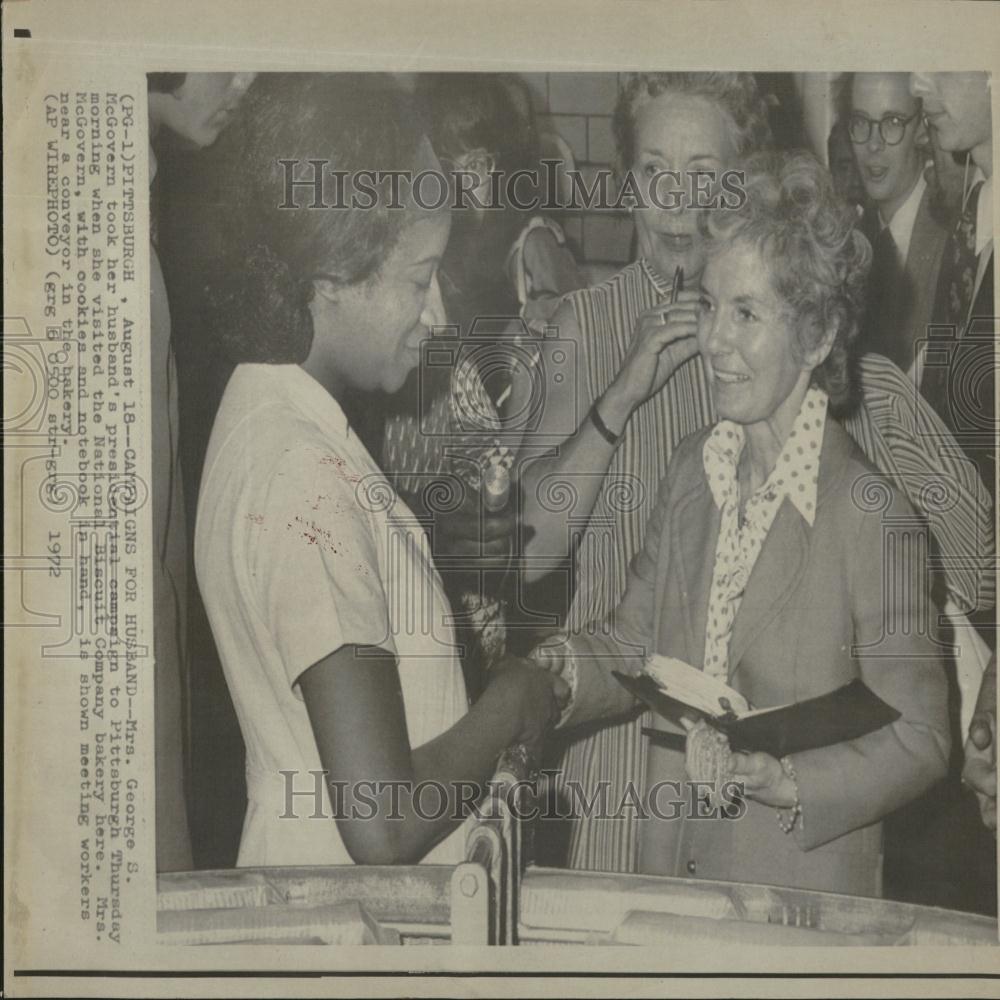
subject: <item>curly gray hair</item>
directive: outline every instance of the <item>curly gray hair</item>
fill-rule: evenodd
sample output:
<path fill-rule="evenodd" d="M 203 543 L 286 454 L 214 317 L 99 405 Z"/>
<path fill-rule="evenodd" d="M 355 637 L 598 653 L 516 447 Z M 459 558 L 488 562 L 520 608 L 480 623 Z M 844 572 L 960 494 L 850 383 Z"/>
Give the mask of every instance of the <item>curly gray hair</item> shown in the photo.
<path fill-rule="evenodd" d="M 753 155 L 740 166 L 746 198 L 740 208 L 704 213 L 702 224 L 710 237 L 708 254 L 716 253 L 737 241 L 754 245 L 770 268 L 773 289 L 792 311 L 800 348 L 805 354 L 833 333 L 833 345 L 827 358 L 813 371 L 811 383 L 827 391 L 833 406 L 843 408 L 849 401 L 851 389 L 850 364 L 858 334 L 872 254 L 870 244 L 856 226 L 856 214 L 836 194 L 830 174 L 812 154 L 770 152 Z"/>

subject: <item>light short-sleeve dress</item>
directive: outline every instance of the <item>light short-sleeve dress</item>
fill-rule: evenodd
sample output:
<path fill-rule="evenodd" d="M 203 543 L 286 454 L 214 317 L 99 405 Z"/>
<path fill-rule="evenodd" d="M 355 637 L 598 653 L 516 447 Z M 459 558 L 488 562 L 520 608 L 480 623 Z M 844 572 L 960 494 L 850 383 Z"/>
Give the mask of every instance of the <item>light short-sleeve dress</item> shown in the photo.
<path fill-rule="evenodd" d="M 350 426 L 338 404 L 312 377 L 296 365 L 240 365 L 229 382 L 211 436 L 199 498 L 195 550 L 197 576 L 246 745 L 247 810 L 237 862 L 239 866 L 348 864 L 352 861 L 339 835 L 327 789 L 313 776 L 322 766 L 298 680 L 305 670 L 343 645 L 378 646 L 396 655 L 411 746 L 420 746 L 448 729 L 466 713 L 468 704 L 446 600 L 421 527 L 393 490 Z M 425 862 L 453 864 L 463 860 L 464 830 L 460 827 L 426 854 Z"/>

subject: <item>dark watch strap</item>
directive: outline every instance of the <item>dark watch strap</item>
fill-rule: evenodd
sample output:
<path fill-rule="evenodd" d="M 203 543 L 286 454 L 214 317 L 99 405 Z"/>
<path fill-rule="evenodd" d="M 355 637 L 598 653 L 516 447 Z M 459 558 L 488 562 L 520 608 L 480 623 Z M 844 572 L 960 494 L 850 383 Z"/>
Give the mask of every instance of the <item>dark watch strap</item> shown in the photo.
<path fill-rule="evenodd" d="M 589 417 L 595 428 L 608 443 L 613 446 L 617 446 L 621 439 L 621 435 L 615 433 L 605 424 L 598 411 L 597 404 L 595 401 L 589 412 Z"/>

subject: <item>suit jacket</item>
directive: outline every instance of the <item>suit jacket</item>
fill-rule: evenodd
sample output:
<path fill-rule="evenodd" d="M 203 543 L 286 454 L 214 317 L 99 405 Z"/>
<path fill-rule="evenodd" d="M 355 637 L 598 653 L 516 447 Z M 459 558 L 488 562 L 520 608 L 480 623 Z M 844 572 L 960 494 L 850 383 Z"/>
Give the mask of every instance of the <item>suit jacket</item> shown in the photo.
<path fill-rule="evenodd" d="M 898 721 L 865 737 L 794 756 L 803 811 L 801 825 L 789 836 L 780 831 L 774 809 L 751 802 L 743 819 L 692 819 L 690 806 L 673 807 L 669 800 L 689 798 L 682 752 L 648 745 L 646 800 L 661 816 L 641 823 L 639 869 L 646 873 L 760 882 L 876 896 L 881 892 L 881 817 L 920 795 L 945 773 L 949 749 L 945 675 L 935 638 L 926 569 L 909 559 L 926 551 L 926 535 L 907 501 L 870 465 L 843 429 L 828 417 L 821 454 L 816 515 L 811 529 L 786 497 L 749 579 L 730 641 L 730 683 L 759 708 L 821 696 L 858 677 L 902 715 Z M 673 458 L 647 532 L 645 546 L 633 562 L 623 602 L 601 626 L 569 639 L 577 669 L 574 694 L 564 726 L 631 711 L 636 704 L 610 674 L 613 669 L 636 673 L 649 653 L 670 654 L 700 668 L 703 660 L 706 617 L 720 517 L 705 479 L 701 455 L 708 428 L 684 440 Z"/>
<path fill-rule="evenodd" d="M 977 371 L 983 373 L 981 385 L 976 395 L 977 425 L 971 434 L 973 459 L 992 497 L 996 510 L 996 481 L 997 427 L 995 413 L 996 344 L 998 329 L 994 277 L 994 251 L 992 241 L 981 253 L 986 258 L 983 276 L 976 290 L 970 313 L 970 327 L 966 334 L 971 367 Z"/>
<path fill-rule="evenodd" d="M 997 323 L 994 296 L 994 249 L 991 241 L 981 253 L 976 264 L 982 268 L 982 277 L 975 289 L 969 312 L 956 329 L 948 327 L 946 302 L 938 301 L 935 308 L 935 320 L 942 325 L 926 351 L 920 391 L 936 410 L 977 470 L 996 507 L 996 462 L 997 428 L 995 414 L 995 395 Z"/>
<path fill-rule="evenodd" d="M 904 372 L 912 369 L 919 343 L 928 336 L 928 326 L 932 323 L 935 297 L 944 246 L 950 229 L 931 214 L 931 190 L 929 186 L 924 192 L 916 215 L 906 258 L 902 268 L 891 277 L 896 287 L 869 291 L 869 300 L 876 300 L 883 295 L 896 304 L 894 331 L 877 329 L 882 316 L 870 316 L 866 322 L 864 333 L 865 349 L 890 356 Z M 865 233 L 874 244 L 881 226 L 875 211 L 864 222 Z M 879 280 L 873 269 L 872 280 Z"/>
<path fill-rule="evenodd" d="M 928 325 L 932 322 L 935 296 L 944 247 L 950 228 L 932 216 L 930 208 L 931 190 L 929 186 L 922 197 L 915 221 L 905 265 L 906 297 L 905 323 L 915 341 L 927 338 Z"/>

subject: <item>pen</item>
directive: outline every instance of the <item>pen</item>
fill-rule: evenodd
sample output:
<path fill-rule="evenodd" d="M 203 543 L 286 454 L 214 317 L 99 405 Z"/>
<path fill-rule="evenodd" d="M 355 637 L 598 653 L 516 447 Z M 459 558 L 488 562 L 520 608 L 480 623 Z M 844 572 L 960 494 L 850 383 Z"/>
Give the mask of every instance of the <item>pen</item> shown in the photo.
<path fill-rule="evenodd" d="M 671 292 L 671 304 L 675 303 L 679 292 L 683 290 L 684 276 L 683 267 L 678 265 L 674 273 Z"/>

